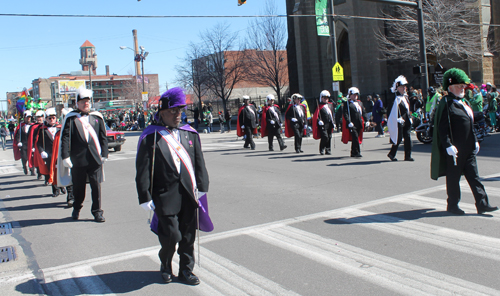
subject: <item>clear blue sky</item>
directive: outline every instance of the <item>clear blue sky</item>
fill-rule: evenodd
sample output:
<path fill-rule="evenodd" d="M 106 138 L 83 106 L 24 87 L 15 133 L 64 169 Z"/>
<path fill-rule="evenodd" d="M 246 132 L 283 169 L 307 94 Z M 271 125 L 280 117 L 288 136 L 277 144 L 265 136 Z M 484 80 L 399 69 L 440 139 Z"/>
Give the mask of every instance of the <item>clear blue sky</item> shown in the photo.
<path fill-rule="evenodd" d="M 0 35 L 2 39 L 0 45 L 3 68 L 0 74 L 0 110 L 5 110 L 6 92 L 20 91 L 25 87 L 30 89 L 32 80 L 40 77 L 45 78 L 81 69 L 79 62 L 79 48 L 87 39 L 95 46 L 98 59 L 97 74 L 105 74 L 105 65 L 109 65 L 111 74 L 125 75 L 134 73 L 133 52 L 129 50 L 120 50 L 119 46 L 133 47 L 132 29 L 138 30 L 138 44 L 145 47 L 149 54 L 144 64 L 145 74 L 159 74 L 160 92 L 164 92 L 167 81 L 169 87 L 174 87 L 175 66 L 180 63 L 188 44 L 192 42 L 199 42 L 200 33 L 220 22 L 227 22 L 234 31 L 240 31 L 242 37 L 252 18 L 79 18 L 43 17 L 22 17 L 0 16 Z M 5 14 L 118 15 L 145 15 L 149 16 L 180 15 L 260 15 L 266 0 L 247 0 L 247 4 L 237 7 L 237 0 L 206 0 L 184 1 L 162 0 L 113 0 L 61 1 L 18 0 L 14 1 L 3 1 L 1 13 Z M 285 0 L 276 0 L 279 14 L 286 14 Z"/>

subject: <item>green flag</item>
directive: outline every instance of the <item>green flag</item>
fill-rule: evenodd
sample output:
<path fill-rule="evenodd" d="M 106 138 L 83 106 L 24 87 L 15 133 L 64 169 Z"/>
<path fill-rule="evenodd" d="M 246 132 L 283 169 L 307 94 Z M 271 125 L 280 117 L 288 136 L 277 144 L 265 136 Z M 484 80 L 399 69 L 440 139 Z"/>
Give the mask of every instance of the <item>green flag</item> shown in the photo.
<path fill-rule="evenodd" d="M 327 0 L 316 0 L 315 3 L 316 18 L 317 26 L 317 32 L 318 36 L 330 36 L 328 23 L 327 14 Z"/>

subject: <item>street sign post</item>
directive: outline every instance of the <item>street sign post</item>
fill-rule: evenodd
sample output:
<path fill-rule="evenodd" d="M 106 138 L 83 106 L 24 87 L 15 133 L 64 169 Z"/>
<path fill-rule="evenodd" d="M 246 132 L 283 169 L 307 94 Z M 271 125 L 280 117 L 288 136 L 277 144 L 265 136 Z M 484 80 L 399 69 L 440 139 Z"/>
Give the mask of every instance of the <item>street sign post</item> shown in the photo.
<path fill-rule="evenodd" d="M 142 92 L 142 101 L 148 101 L 148 92 Z"/>

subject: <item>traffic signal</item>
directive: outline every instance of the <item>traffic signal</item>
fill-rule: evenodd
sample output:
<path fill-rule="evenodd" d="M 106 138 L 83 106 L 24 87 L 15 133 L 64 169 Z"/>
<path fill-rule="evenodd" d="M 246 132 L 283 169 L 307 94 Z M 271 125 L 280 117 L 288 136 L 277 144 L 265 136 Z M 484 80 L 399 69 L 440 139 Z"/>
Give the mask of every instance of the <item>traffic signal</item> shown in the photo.
<path fill-rule="evenodd" d="M 238 6 L 240 6 L 246 3 L 246 0 L 238 0 Z"/>

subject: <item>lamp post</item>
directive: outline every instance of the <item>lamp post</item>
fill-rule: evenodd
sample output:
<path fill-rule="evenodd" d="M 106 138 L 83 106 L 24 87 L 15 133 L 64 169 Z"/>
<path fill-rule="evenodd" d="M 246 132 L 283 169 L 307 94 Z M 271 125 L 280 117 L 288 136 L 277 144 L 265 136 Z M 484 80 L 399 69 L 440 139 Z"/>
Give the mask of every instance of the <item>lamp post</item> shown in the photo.
<path fill-rule="evenodd" d="M 145 51 L 145 48 L 142 46 L 140 46 L 141 53 L 136 53 L 134 57 L 134 61 L 138 62 L 140 61 L 141 62 L 142 82 L 142 93 L 146 92 L 145 91 L 145 87 L 144 68 L 143 63 L 147 56 L 148 56 L 149 52 Z M 136 51 L 131 48 L 126 46 L 120 46 L 120 49 L 129 49 L 135 52 Z M 138 75 L 138 74 L 139 73 L 135 74 Z"/>
<path fill-rule="evenodd" d="M 89 62 L 85 64 L 88 65 L 89 77 L 90 90 L 92 91 L 91 105 L 93 108 L 94 104 L 93 92 L 92 81 L 92 71 L 95 64 L 95 59 L 97 56 L 98 55 L 94 53 L 92 56 L 93 60 L 94 61 L 89 61 Z"/>

